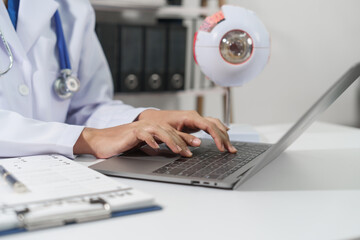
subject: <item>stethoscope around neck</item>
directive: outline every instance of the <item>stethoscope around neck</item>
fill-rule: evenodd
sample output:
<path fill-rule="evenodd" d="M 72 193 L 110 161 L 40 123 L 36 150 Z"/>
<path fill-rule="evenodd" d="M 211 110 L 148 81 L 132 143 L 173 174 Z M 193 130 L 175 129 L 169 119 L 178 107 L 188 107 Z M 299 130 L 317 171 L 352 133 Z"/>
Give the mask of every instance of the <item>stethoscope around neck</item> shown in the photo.
<path fill-rule="evenodd" d="M 57 41 L 57 45 L 60 63 L 60 73 L 59 77 L 55 80 L 54 85 L 54 90 L 56 94 L 59 98 L 64 100 L 72 97 L 72 95 L 80 89 L 80 81 L 74 76 L 72 74 L 71 66 L 68 52 L 66 44 L 59 12 L 57 10 L 53 16 L 54 20 L 56 29 Z M 0 77 L 5 74 L 12 68 L 14 60 L 12 52 L 1 30 L 0 31 L 0 36 L 3 43 L 5 47 L 9 57 L 9 63 L 8 67 L 4 70 L 0 70 Z"/>

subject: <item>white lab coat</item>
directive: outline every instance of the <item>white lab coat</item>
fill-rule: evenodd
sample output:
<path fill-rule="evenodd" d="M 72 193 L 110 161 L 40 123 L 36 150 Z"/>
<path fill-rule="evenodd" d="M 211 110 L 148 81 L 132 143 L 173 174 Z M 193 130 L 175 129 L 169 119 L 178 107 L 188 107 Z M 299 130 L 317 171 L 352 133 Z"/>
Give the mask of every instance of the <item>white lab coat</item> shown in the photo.
<path fill-rule="evenodd" d="M 8 157 L 52 153 L 58 153 L 73 158 L 73 146 L 85 126 L 103 128 L 128 123 L 134 120 L 144 109 L 140 108 L 134 108 L 121 102 L 112 100 L 113 87 L 110 72 L 102 50 L 94 31 L 95 19 L 94 12 L 88 0 L 21 0 L 19 9 L 17 27 L 17 31 L 15 31 L 3 1 L 0 1 L 0 27 L 14 55 L 14 66 L 8 73 L 0 77 L 0 157 Z M 73 72 L 79 79 L 81 83 L 81 89 L 69 100 L 60 100 L 53 91 L 53 84 L 59 73 L 59 61 L 57 52 L 55 27 L 52 18 L 57 8 L 60 14 Z M 8 55 L 0 40 L 0 68 L 5 69 L 9 62 Z"/>

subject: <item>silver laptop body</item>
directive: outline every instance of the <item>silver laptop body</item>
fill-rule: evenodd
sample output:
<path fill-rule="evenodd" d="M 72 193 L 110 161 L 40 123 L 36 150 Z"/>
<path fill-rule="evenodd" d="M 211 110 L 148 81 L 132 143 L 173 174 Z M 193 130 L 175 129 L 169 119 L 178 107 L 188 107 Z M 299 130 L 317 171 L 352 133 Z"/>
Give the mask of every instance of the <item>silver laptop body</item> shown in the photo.
<path fill-rule="evenodd" d="M 193 158 L 184 158 L 173 153 L 164 146 L 158 151 L 153 150 L 147 146 L 129 152 L 106 160 L 91 166 L 91 168 L 107 175 L 157 181 L 212 187 L 230 189 L 234 189 L 275 159 L 307 129 L 315 120 L 318 115 L 324 111 L 356 80 L 360 75 L 360 63 L 358 63 L 350 69 L 334 84 L 330 88 L 293 126 L 276 144 L 232 142 L 238 149 L 238 153 L 234 154 L 218 152 L 212 140 L 203 139 L 200 147 L 192 149 L 193 154 Z M 227 158 L 247 158 L 241 156 L 244 152 L 248 152 L 247 156 L 256 156 L 249 161 L 244 161 L 239 165 L 233 166 L 234 159 L 229 162 L 223 163 Z M 214 164 L 214 169 L 206 169 L 199 164 L 210 160 L 215 157 L 218 164 Z M 228 169 L 234 167 L 225 173 L 219 176 L 220 169 Z M 198 163 L 198 166 L 190 165 L 186 165 L 191 162 Z M 258 152 L 255 155 L 251 153 L 253 148 Z M 200 173 L 205 171 L 210 173 L 205 175 Z M 183 166 L 183 171 L 177 166 Z M 245 150 L 241 149 L 246 146 Z M 189 166 L 187 170 L 185 166 Z"/>

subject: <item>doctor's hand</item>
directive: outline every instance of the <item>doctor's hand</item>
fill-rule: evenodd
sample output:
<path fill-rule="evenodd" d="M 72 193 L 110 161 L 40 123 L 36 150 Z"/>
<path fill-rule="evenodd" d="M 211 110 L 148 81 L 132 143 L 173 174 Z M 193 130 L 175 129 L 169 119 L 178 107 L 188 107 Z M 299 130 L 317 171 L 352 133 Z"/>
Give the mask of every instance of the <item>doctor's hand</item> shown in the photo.
<path fill-rule="evenodd" d="M 186 157 L 192 156 L 188 146 L 200 146 L 201 140 L 187 133 L 202 130 L 206 131 L 213 137 L 218 148 L 221 152 L 227 150 L 235 154 L 236 150 L 230 143 L 227 133 L 227 129 L 219 120 L 211 118 L 204 118 L 195 112 L 191 111 L 172 111 L 146 110 L 139 115 L 138 121 L 110 128 L 102 129 L 85 128 L 78 139 L 74 146 L 74 154 L 91 154 L 99 158 L 107 158 L 121 153 L 131 149 L 144 142 L 154 149 L 160 148 L 157 142 L 163 142 L 174 152 Z"/>
<path fill-rule="evenodd" d="M 171 111 L 157 110 L 150 109 L 144 111 L 139 115 L 138 119 L 156 123 L 160 125 L 170 125 L 176 132 L 188 145 L 193 146 L 192 141 L 193 136 L 188 133 L 193 133 L 202 130 L 206 132 L 211 135 L 214 140 L 217 147 L 220 151 L 228 151 L 232 153 L 236 153 L 236 149 L 231 145 L 227 131 L 230 129 L 224 125 L 220 120 L 214 118 L 208 117 L 203 117 L 195 111 Z"/>

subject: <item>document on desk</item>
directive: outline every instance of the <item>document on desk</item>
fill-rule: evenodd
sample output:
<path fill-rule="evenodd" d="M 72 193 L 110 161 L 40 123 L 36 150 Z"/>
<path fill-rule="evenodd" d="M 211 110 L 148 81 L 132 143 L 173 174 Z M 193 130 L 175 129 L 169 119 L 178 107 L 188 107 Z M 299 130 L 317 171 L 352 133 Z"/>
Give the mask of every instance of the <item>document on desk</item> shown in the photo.
<path fill-rule="evenodd" d="M 97 172 L 60 155 L 42 155 L 40 156 L 23 157 L 4 159 L 0 159 L 0 165 L 15 179 L 25 185 L 27 191 L 21 193 L 14 191 L 13 186 L 3 179 L 0 179 L 0 236 L 10 230 L 16 228 L 22 231 L 64 225 L 68 223 L 81 222 L 88 221 L 129 214 L 137 212 L 155 210 L 161 209 L 155 203 L 154 198 L 146 194 L 120 183 Z"/>

